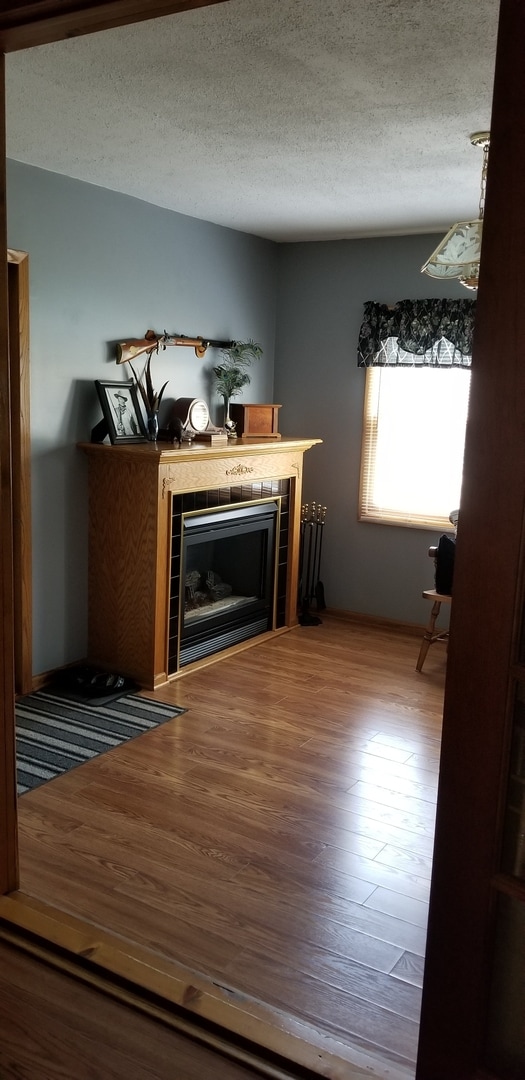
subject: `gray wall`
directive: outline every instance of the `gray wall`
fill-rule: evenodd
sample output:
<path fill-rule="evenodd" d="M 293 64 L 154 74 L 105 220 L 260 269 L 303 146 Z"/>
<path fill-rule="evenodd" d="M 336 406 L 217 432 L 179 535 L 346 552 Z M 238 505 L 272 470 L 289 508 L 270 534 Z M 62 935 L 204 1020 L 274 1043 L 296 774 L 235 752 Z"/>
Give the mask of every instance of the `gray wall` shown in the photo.
<path fill-rule="evenodd" d="M 328 607 L 421 624 L 428 620 L 428 602 L 421 599 L 421 589 L 433 587 L 433 566 L 427 548 L 436 541 L 440 533 L 357 521 L 357 509 L 365 371 L 357 368 L 357 341 L 366 299 L 390 304 L 406 298 L 473 296 L 457 283 L 442 285 L 421 274 L 419 268 L 438 243 L 435 235 L 281 245 L 279 252 L 278 309 L 275 366 L 275 401 L 281 404 L 281 429 L 290 435 L 317 436 L 324 441 L 305 455 L 305 499 L 327 505 L 321 572 Z M 413 447 L 416 455 L 437 453 L 439 444 L 439 417 L 428 415 L 428 445 Z"/>
<path fill-rule="evenodd" d="M 245 400 L 272 401 L 277 248 L 274 244 L 155 207 L 135 199 L 14 162 L 8 162 L 8 245 L 30 255 L 31 389 L 33 536 L 34 672 L 39 673 L 86 656 L 87 501 L 86 460 L 75 443 L 89 439 L 92 426 L 102 417 L 93 380 L 130 378 L 129 368 L 115 366 L 114 341 L 143 336 L 148 328 L 221 339 L 255 339 L 263 344 L 264 358 L 252 371 L 252 382 Z M 208 372 L 218 353 L 211 350 L 199 361 L 191 348 L 171 348 L 152 360 L 156 387 L 169 378 L 166 396 L 204 396 L 220 414 L 220 401 L 211 394 Z"/>

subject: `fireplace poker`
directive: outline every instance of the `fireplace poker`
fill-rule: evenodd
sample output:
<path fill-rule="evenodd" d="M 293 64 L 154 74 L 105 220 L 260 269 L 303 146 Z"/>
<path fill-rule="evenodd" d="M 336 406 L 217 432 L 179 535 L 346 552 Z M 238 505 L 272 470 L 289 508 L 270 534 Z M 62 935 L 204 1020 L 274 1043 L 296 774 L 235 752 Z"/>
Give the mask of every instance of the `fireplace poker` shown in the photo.
<path fill-rule="evenodd" d="M 319 517 L 321 509 L 320 504 L 312 503 L 312 518 L 314 533 L 314 544 L 312 566 L 312 573 L 309 588 L 309 599 L 313 602 L 315 594 L 316 571 L 318 559 L 319 527 Z"/>
<path fill-rule="evenodd" d="M 311 580 L 312 556 L 312 531 L 314 524 L 307 504 L 305 508 L 305 520 L 301 523 L 304 530 L 304 549 L 303 558 L 306 551 L 306 528 L 308 528 L 308 549 L 306 575 L 306 593 L 302 590 L 303 594 L 302 605 L 302 612 L 299 618 L 300 625 L 315 625 L 321 622 L 319 618 L 310 614 L 309 609 L 309 592 Z M 315 510 L 315 504 L 312 504 L 312 509 Z"/>
<path fill-rule="evenodd" d="M 309 518 L 307 522 L 308 532 L 308 550 L 306 576 L 306 593 L 305 597 L 307 606 L 309 605 L 310 593 L 309 589 L 310 585 L 311 560 L 312 550 L 312 522 Z"/>
<path fill-rule="evenodd" d="M 308 505 L 304 504 L 301 508 L 300 542 L 299 561 L 299 573 L 298 596 L 299 601 L 302 607 L 304 596 L 304 569 L 305 547 L 305 524 L 308 513 Z"/>
<path fill-rule="evenodd" d="M 320 508 L 320 515 L 318 515 L 319 545 L 318 551 L 317 572 L 317 577 L 315 589 L 315 593 L 318 610 L 324 610 L 326 607 L 324 592 L 324 586 L 320 579 L 321 558 L 325 519 L 327 507 L 325 506 Z"/>

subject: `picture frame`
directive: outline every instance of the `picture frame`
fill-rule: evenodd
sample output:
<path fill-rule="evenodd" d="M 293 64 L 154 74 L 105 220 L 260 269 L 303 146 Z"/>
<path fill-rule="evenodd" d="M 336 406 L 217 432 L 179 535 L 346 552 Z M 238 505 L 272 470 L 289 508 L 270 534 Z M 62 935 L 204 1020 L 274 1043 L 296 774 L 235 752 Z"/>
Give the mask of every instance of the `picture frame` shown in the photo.
<path fill-rule="evenodd" d="M 108 434 L 111 444 L 140 443 L 148 441 L 147 433 L 139 402 L 136 385 L 133 380 L 125 381 L 116 381 L 94 380 L 103 413 L 103 419 L 92 431 L 92 441 L 102 441 Z"/>

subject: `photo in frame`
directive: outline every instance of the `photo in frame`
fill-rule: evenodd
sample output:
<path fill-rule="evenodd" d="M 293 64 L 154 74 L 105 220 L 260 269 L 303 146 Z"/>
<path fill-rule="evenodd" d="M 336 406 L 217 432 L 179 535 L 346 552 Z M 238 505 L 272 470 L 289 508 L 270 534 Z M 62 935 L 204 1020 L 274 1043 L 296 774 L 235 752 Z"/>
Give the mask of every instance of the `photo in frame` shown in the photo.
<path fill-rule="evenodd" d="M 92 441 L 102 441 L 108 434 L 111 444 L 132 443 L 148 441 L 145 425 L 139 403 L 136 386 L 133 380 L 122 382 L 95 380 L 95 384 L 103 413 L 103 420 L 93 429 Z"/>

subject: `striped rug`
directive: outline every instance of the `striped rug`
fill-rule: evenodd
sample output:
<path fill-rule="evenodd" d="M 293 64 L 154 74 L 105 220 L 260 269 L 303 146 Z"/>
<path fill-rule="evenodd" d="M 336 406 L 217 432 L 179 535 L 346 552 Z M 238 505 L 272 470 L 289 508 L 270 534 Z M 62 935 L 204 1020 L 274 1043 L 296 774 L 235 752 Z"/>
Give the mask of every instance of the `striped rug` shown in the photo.
<path fill-rule="evenodd" d="M 16 725 L 17 777 L 19 795 L 33 789 L 84 762 L 146 732 L 187 711 L 172 705 L 157 702 L 134 694 L 127 694 L 108 704 L 88 704 L 48 691 L 37 691 L 18 700 L 15 707 Z"/>

